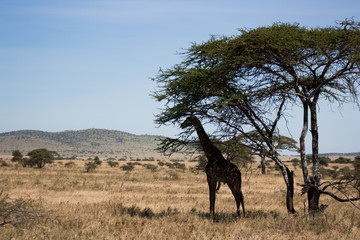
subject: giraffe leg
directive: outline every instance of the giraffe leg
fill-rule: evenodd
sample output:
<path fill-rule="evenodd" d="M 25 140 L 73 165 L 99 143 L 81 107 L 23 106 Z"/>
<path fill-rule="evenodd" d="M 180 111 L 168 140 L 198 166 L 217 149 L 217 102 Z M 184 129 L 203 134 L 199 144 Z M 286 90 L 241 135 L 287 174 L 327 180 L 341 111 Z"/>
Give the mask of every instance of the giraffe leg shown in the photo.
<path fill-rule="evenodd" d="M 228 182 L 228 185 L 231 190 L 236 202 L 237 211 L 237 215 L 239 218 L 240 214 L 240 204 L 242 205 L 244 217 L 245 215 L 244 202 L 243 195 L 241 191 L 241 185 L 236 184 L 229 184 Z"/>
<path fill-rule="evenodd" d="M 216 193 L 218 193 L 220 189 L 221 183 L 222 182 L 218 181 L 218 185 L 216 189 Z"/>
<path fill-rule="evenodd" d="M 245 218 L 245 213 L 244 200 L 243 195 L 241 189 L 240 191 L 240 200 L 242 205 L 243 213 L 243 214 Z"/>
<path fill-rule="evenodd" d="M 207 181 L 208 179 L 209 191 L 210 207 L 210 214 L 214 215 L 215 213 L 215 207 L 216 191 L 216 183 L 215 179 L 214 179 L 210 176 L 208 176 Z"/>

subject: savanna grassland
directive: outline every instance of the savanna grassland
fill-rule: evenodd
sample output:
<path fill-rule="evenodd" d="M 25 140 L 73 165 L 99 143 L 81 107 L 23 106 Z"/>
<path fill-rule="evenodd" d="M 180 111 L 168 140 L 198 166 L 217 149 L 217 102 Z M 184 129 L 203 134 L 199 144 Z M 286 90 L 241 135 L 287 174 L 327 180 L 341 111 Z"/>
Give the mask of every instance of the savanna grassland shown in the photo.
<path fill-rule="evenodd" d="M 305 197 L 300 194 L 300 188 L 296 185 L 295 194 L 295 205 L 298 215 L 290 216 L 286 213 L 284 183 L 278 171 L 273 169 L 266 175 L 261 175 L 259 169 L 255 168 L 251 171 L 242 170 L 243 176 L 243 192 L 245 199 L 246 217 L 235 218 L 235 202 L 227 186 L 222 186 L 216 200 L 216 215 L 213 220 L 208 213 L 209 208 L 208 191 L 205 173 L 190 171 L 197 163 L 187 161 L 184 166 L 169 162 L 160 164 L 156 161 L 148 162 L 138 162 L 132 171 L 119 168 L 128 162 L 119 162 L 119 166 L 111 167 L 104 162 L 93 172 L 87 173 L 84 167 L 85 161 L 75 160 L 74 166 L 64 167 L 67 162 L 63 160 L 47 166 L 43 169 L 25 168 L 13 165 L 9 167 L 0 167 L 0 186 L 3 190 L 2 196 L 7 194 L 12 202 L 20 198 L 29 204 L 34 214 L 32 219 L 15 225 L 7 224 L 0 228 L 0 239 L 360 239 L 360 211 L 347 203 L 339 203 L 327 197 L 321 197 L 321 203 L 330 205 L 325 212 L 312 218 L 304 212 Z M 300 168 L 295 170 L 295 182 L 302 182 Z"/>

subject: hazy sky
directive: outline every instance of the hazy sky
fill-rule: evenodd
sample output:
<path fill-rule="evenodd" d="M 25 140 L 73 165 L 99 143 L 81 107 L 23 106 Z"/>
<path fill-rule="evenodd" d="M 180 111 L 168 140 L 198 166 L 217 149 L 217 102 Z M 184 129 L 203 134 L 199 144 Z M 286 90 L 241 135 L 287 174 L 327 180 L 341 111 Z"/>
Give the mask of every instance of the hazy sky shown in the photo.
<path fill-rule="evenodd" d="M 74 0 L 31 1 L 15 0 L 0 0 L 0 128 L 0 132 L 28 129 L 50 131 L 77 130 L 91 128 L 101 128 L 119 130 L 137 134 L 152 134 L 172 136 L 179 131 L 174 127 L 166 127 L 156 128 L 153 115 L 159 113 L 160 104 L 155 102 L 150 95 L 157 85 L 149 79 L 156 75 L 160 67 L 167 68 L 181 61 L 181 56 L 177 53 L 190 46 L 191 42 L 200 42 L 208 40 L 211 35 L 236 35 L 238 28 L 253 28 L 270 25 L 275 22 L 299 23 L 304 26 L 327 26 L 334 25 L 336 21 L 353 17 L 356 21 L 360 21 L 360 1 L 334 0 L 273 1 L 265 0 L 234 1 L 190 0 L 130 0 L 126 1 Z M 336 104 L 331 105 L 322 103 L 319 118 L 320 142 L 320 152 L 351 152 L 360 151 L 360 111 L 350 104 L 345 105 L 340 112 Z M 293 138 L 298 139 L 301 123 L 301 114 L 295 108 L 288 124 Z M 283 124 L 284 134 L 289 135 Z"/>

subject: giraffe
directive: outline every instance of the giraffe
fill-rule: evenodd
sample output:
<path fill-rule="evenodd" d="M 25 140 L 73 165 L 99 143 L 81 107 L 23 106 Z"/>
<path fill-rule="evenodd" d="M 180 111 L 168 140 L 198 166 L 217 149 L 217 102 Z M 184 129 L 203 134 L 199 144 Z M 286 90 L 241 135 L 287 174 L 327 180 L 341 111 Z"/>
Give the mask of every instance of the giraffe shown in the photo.
<path fill-rule="evenodd" d="M 205 170 L 207 176 L 207 180 L 209 188 L 210 210 L 210 214 L 215 215 L 215 204 L 216 192 L 217 188 L 216 186 L 219 182 L 218 190 L 220 187 L 221 182 L 226 183 L 230 189 L 235 199 L 237 208 L 237 215 L 240 216 L 240 212 L 239 208 L 242 203 L 243 215 L 245 216 L 244 200 L 243 195 L 241 189 L 241 174 L 237 166 L 230 162 L 225 159 L 222 154 L 220 150 L 213 144 L 208 136 L 205 131 L 199 119 L 195 115 L 190 115 L 181 125 L 182 129 L 192 126 L 194 127 L 196 131 L 199 138 L 200 144 L 203 150 L 208 161 Z"/>

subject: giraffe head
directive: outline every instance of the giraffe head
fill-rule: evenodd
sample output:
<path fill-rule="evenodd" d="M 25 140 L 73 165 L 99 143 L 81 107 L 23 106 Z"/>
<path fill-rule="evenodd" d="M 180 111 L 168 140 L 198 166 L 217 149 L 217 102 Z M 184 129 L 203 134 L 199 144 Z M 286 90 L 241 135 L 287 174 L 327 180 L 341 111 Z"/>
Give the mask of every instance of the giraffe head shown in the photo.
<path fill-rule="evenodd" d="M 192 126 L 193 126 L 195 121 L 198 119 L 193 115 L 190 115 L 190 116 L 186 118 L 186 120 L 179 126 L 183 129 L 187 127 Z"/>

